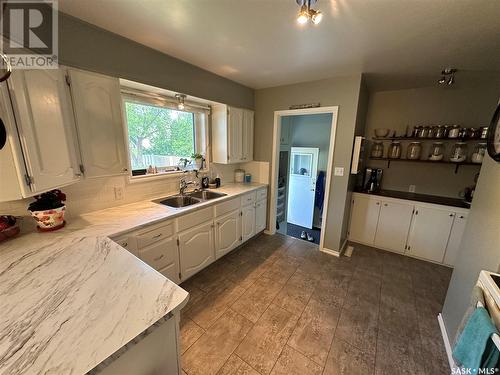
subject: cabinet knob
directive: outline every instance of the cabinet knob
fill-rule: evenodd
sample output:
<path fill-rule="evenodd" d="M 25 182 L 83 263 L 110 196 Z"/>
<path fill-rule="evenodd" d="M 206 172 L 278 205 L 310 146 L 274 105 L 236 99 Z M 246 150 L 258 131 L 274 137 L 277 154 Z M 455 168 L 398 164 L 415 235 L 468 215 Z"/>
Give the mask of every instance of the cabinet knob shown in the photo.
<path fill-rule="evenodd" d="M 380 202 L 376 202 L 376 205 L 380 205 Z"/>
<path fill-rule="evenodd" d="M 452 213 L 450 213 L 449 216 L 452 217 L 455 215 Z"/>
<path fill-rule="evenodd" d="M 128 168 L 123 168 L 123 172 L 127 172 L 128 170 Z"/>
<path fill-rule="evenodd" d="M 122 247 L 127 247 L 128 245 L 128 243 L 126 242 L 122 244 Z"/>
<path fill-rule="evenodd" d="M 386 203 L 383 205 L 387 207 L 389 205 Z"/>
<path fill-rule="evenodd" d="M 460 215 L 459 218 L 462 219 L 465 217 L 462 215 Z"/>
<path fill-rule="evenodd" d="M 155 258 L 154 257 L 154 261 L 158 261 L 162 259 L 164 256 L 164 254 L 161 254 L 161 255 Z"/>

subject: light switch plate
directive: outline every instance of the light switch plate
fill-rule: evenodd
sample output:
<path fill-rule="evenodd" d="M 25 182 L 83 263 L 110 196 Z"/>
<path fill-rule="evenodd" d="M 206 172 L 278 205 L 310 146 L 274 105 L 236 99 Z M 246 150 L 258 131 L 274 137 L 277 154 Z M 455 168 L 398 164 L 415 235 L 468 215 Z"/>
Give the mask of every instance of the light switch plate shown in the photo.
<path fill-rule="evenodd" d="M 342 167 L 335 167 L 334 172 L 334 176 L 343 176 L 344 174 L 344 168 Z"/>
<path fill-rule="evenodd" d="M 123 198 L 123 188 L 118 186 L 115 186 L 114 188 L 114 192 L 115 200 L 122 200 Z"/>
<path fill-rule="evenodd" d="M 409 192 L 414 193 L 416 189 L 416 185 L 409 185 Z"/>

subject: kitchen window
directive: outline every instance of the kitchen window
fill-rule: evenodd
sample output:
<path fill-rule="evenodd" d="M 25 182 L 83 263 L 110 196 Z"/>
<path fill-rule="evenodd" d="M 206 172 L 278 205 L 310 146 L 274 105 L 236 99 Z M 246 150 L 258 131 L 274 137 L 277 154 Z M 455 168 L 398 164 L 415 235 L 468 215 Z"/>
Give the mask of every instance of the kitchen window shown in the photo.
<path fill-rule="evenodd" d="M 144 178 L 178 172 L 183 166 L 186 159 L 190 161 L 193 154 L 198 153 L 205 155 L 206 143 L 206 127 L 208 112 L 208 107 L 186 105 L 184 110 L 179 110 L 175 102 L 168 98 L 149 97 L 145 95 L 137 95 L 123 94 L 127 133 L 127 142 L 132 178 Z"/>

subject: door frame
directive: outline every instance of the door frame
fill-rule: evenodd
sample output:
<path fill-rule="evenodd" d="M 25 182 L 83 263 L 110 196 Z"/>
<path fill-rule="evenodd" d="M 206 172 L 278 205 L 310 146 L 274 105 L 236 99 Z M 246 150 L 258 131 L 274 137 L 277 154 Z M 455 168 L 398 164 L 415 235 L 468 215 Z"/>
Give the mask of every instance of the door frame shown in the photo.
<path fill-rule="evenodd" d="M 320 236 L 319 250 L 335 255 L 340 255 L 335 251 L 331 250 L 324 247 L 325 228 L 327 227 L 329 194 L 333 170 L 333 158 L 337 124 L 338 114 L 338 106 L 321 107 L 290 110 L 280 110 L 274 112 L 273 137 L 273 147 L 271 167 L 270 209 L 268 215 L 269 228 L 265 233 L 272 234 L 276 234 L 276 219 L 277 197 L 278 171 L 278 166 L 280 146 L 281 122 L 281 118 L 286 116 L 310 115 L 315 114 L 332 114 L 332 118 L 328 156 L 327 171 L 325 186 L 325 195 L 323 205 L 323 215 L 322 228 Z"/>

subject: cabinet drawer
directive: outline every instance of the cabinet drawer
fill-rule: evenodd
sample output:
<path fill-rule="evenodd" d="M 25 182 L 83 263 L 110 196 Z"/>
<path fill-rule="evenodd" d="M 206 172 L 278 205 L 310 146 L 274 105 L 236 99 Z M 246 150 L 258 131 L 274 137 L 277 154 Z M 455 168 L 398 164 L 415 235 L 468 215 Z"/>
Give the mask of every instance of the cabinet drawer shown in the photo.
<path fill-rule="evenodd" d="M 232 211 L 236 210 L 240 208 L 240 198 L 238 197 L 219 204 L 215 206 L 215 217 L 218 217 Z"/>
<path fill-rule="evenodd" d="M 155 269 L 158 270 L 162 269 L 172 264 L 177 264 L 178 253 L 177 252 L 177 242 L 173 236 L 150 245 L 140 250 L 139 251 L 139 258 Z"/>
<path fill-rule="evenodd" d="M 256 200 L 259 201 L 267 198 L 267 188 L 265 189 L 259 189 L 257 192 L 257 196 Z"/>
<path fill-rule="evenodd" d="M 256 199 L 256 193 L 254 190 L 254 192 L 246 194 L 241 197 L 241 206 L 244 206 L 255 203 Z"/>
<path fill-rule="evenodd" d="M 114 238 L 112 238 L 113 241 L 130 252 L 135 255 L 137 255 L 137 247 L 136 240 L 133 236 L 129 235 L 122 235 L 122 236 Z"/>
<path fill-rule="evenodd" d="M 174 227 L 172 221 L 167 223 L 161 223 L 160 225 L 156 225 L 146 229 L 144 231 L 140 232 L 136 235 L 137 245 L 139 249 L 149 245 L 162 239 L 172 236 L 174 233 Z"/>
<path fill-rule="evenodd" d="M 207 208 L 201 209 L 189 214 L 181 216 L 177 220 L 177 225 L 178 231 L 181 231 L 211 220 L 213 219 L 213 210 L 212 206 Z"/>

